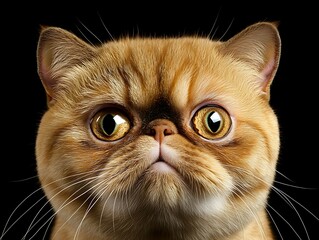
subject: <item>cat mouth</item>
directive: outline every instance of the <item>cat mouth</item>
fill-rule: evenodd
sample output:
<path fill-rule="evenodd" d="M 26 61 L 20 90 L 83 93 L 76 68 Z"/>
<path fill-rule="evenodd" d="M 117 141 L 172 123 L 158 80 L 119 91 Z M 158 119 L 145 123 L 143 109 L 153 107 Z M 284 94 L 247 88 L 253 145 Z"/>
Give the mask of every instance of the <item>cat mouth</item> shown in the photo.
<path fill-rule="evenodd" d="M 176 173 L 177 171 L 174 166 L 173 166 L 166 161 L 161 157 L 159 157 L 156 161 L 151 164 L 150 169 L 156 172 L 163 173 Z"/>

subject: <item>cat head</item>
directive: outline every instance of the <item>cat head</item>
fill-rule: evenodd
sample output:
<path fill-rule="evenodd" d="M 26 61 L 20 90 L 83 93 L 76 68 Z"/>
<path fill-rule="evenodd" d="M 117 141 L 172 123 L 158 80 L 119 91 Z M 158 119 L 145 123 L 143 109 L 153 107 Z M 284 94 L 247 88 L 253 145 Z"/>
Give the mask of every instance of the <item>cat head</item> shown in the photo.
<path fill-rule="evenodd" d="M 277 118 L 269 103 L 271 84 L 278 67 L 280 55 L 280 39 L 276 24 L 267 22 L 259 22 L 248 27 L 227 41 L 222 42 L 200 37 L 154 38 L 125 38 L 95 46 L 90 45 L 70 32 L 56 27 L 46 27 L 41 30 L 37 54 L 39 75 L 47 95 L 48 107 L 39 126 L 36 149 L 39 176 L 44 190 L 59 217 L 69 224 L 77 227 L 81 220 L 92 226 L 94 234 L 108 233 L 116 239 L 134 233 L 146 238 L 154 232 L 160 232 L 174 239 L 187 239 L 186 236 L 217 236 L 231 234 L 255 218 L 264 207 L 274 178 L 280 143 Z"/>

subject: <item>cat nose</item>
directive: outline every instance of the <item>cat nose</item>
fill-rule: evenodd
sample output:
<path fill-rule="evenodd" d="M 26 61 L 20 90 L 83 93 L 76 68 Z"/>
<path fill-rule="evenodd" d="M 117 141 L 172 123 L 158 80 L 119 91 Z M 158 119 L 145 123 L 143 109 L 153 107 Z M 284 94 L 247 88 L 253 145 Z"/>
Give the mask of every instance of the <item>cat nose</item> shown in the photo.
<path fill-rule="evenodd" d="M 147 135 L 153 136 L 155 140 L 159 142 L 161 144 L 164 139 L 166 135 L 167 136 L 178 133 L 177 129 L 174 123 L 168 120 L 164 119 L 157 119 L 150 122 L 147 129 Z"/>

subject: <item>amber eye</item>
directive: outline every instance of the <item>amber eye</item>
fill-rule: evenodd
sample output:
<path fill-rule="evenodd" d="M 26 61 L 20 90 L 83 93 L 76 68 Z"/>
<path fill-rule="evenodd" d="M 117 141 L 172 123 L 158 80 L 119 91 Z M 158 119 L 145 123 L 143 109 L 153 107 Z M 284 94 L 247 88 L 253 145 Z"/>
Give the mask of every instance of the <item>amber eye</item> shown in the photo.
<path fill-rule="evenodd" d="M 124 114 L 119 111 L 115 109 L 103 109 L 95 114 L 91 121 L 90 125 L 93 133 L 98 139 L 105 141 L 114 141 L 119 139 L 125 136 L 126 135 L 130 128 L 130 123 L 128 119 Z"/>
<path fill-rule="evenodd" d="M 227 135 L 231 126 L 231 119 L 229 115 L 223 108 L 216 106 L 207 106 L 198 110 L 195 114 L 192 120 L 194 129 L 198 134 L 207 139 L 212 140 L 219 139 Z"/>

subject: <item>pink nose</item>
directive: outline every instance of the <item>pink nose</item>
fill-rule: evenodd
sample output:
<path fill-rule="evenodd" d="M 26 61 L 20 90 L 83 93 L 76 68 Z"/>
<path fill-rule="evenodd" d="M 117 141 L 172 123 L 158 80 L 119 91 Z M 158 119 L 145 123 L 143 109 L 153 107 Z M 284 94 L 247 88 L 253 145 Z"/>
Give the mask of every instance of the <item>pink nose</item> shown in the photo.
<path fill-rule="evenodd" d="M 167 136 L 178 133 L 177 129 L 174 123 L 168 120 L 164 119 L 156 119 L 149 123 L 148 128 L 147 134 L 154 137 L 154 139 L 160 143 L 162 143 L 162 142 L 166 135 Z"/>

